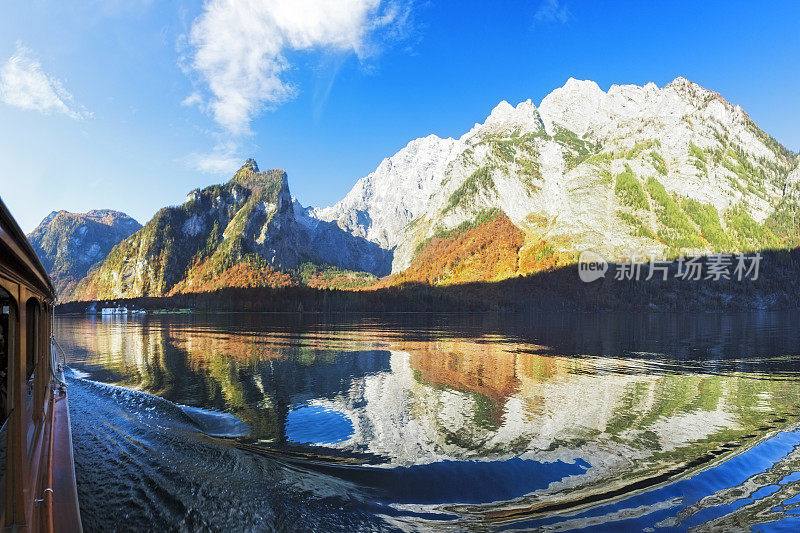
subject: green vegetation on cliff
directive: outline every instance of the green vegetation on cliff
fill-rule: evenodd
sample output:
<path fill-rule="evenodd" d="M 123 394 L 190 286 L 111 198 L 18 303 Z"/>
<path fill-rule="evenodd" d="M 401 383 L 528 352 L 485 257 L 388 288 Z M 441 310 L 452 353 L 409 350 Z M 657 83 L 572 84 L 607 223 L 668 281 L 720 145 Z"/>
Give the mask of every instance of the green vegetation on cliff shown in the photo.
<path fill-rule="evenodd" d="M 727 252 L 735 249 L 735 244 L 726 233 L 721 224 L 719 214 L 716 208 L 709 204 L 704 204 L 692 199 L 682 199 L 681 205 L 688 216 L 699 226 L 702 236 L 713 248 L 716 252 Z"/>
<path fill-rule="evenodd" d="M 664 227 L 657 234 L 670 249 L 670 255 L 676 255 L 683 248 L 697 249 L 703 246 L 700 234 L 689 216 L 681 210 L 679 203 L 670 195 L 659 181 L 651 177 L 646 182 L 647 190 L 657 205 L 655 210 L 659 221 Z"/>
<path fill-rule="evenodd" d="M 640 182 L 634 175 L 630 167 L 626 163 L 625 171 L 616 176 L 615 191 L 623 205 L 636 209 L 642 209 L 647 210 L 649 207 L 644 191 Z"/>
<path fill-rule="evenodd" d="M 483 191 L 489 191 L 494 190 L 495 185 L 491 174 L 492 168 L 487 166 L 483 166 L 474 171 L 450 196 L 443 212 L 446 213 L 463 203 L 468 205 L 471 200 L 478 194 Z"/>

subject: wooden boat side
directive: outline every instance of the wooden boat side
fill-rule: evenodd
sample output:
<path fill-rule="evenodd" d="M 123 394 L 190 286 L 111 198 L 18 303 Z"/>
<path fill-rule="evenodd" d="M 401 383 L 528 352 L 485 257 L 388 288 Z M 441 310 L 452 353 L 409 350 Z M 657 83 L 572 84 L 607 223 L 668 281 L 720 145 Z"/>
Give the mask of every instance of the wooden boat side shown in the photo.
<path fill-rule="evenodd" d="M 8 309 L 2 311 L 3 325 L 8 321 L 3 350 L 7 357 L 4 369 L 7 395 L 3 397 L 6 437 L 6 458 L 0 486 L 0 529 L 8 531 L 81 531 L 74 466 L 68 405 L 60 361 L 52 335 L 52 321 L 55 291 L 47 273 L 21 230 L 0 199 L 0 294 Z"/>

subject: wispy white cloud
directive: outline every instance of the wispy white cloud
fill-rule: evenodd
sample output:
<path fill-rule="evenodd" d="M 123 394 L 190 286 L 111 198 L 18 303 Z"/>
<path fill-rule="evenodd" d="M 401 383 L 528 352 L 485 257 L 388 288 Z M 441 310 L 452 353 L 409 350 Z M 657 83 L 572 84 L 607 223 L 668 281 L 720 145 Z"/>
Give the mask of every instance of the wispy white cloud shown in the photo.
<path fill-rule="evenodd" d="M 184 64 L 197 73 L 209 90 L 208 107 L 216 122 L 232 135 L 249 134 L 249 126 L 253 117 L 266 108 L 276 106 L 296 96 L 297 88 L 285 79 L 285 74 L 292 66 L 286 55 L 293 51 L 321 50 L 327 52 L 353 54 L 362 59 L 376 53 L 383 42 L 401 37 L 409 23 L 410 0 L 206 0 L 201 14 L 193 23 L 188 38 L 188 51 Z"/>
<path fill-rule="evenodd" d="M 28 110 L 34 110 L 47 114 L 58 113 L 63 114 L 75 119 L 83 119 L 92 115 L 82 107 L 76 104 L 72 96 L 63 86 L 61 82 L 45 73 L 40 63 L 29 49 L 18 42 L 16 51 L 0 69 L 0 101 L 12 106 Z"/>
<path fill-rule="evenodd" d="M 565 23 L 569 21 L 572 15 L 565 3 L 559 0 L 543 0 L 538 9 L 534 15 L 534 23 Z"/>
<path fill-rule="evenodd" d="M 190 168 L 204 173 L 218 175 L 228 176 L 240 167 L 244 160 L 239 153 L 240 149 L 238 143 L 231 141 L 218 143 L 209 153 L 194 153 L 190 154 L 184 159 L 184 163 Z"/>
<path fill-rule="evenodd" d="M 197 105 L 199 106 L 203 104 L 203 98 L 201 94 L 197 92 L 193 92 L 182 101 L 181 104 L 182 106 L 191 107 Z"/>

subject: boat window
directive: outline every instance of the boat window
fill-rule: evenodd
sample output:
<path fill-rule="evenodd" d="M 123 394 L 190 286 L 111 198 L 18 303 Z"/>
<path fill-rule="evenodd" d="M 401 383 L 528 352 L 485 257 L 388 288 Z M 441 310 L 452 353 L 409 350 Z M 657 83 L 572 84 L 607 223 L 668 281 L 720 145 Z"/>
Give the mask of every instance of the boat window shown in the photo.
<path fill-rule="evenodd" d="M 13 303 L 8 293 L 0 288 L 0 417 L 4 426 L 8 413 L 8 379 L 10 354 L 13 349 L 12 343 L 13 339 L 13 327 L 14 323 L 13 312 L 14 308 Z"/>
<path fill-rule="evenodd" d="M 38 362 L 39 344 L 39 316 L 40 312 L 38 302 L 32 298 L 27 301 L 26 334 L 26 378 L 30 379 Z"/>

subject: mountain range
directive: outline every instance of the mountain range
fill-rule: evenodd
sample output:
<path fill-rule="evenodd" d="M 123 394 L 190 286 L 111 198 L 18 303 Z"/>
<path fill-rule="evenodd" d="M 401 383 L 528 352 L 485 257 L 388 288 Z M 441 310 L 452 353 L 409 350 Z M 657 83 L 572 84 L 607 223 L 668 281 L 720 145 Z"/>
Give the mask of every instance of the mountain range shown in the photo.
<path fill-rule="evenodd" d="M 145 226 L 120 242 L 64 299 L 89 299 L 168 295 L 231 286 L 297 285 L 352 287 L 391 285 L 414 281 L 436 284 L 498 280 L 573 263 L 581 250 L 591 249 L 613 260 L 636 252 L 655 257 L 790 248 L 800 246 L 800 172 L 797 156 L 759 128 L 740 107 L 686 79 L 679 78 L 665 86 L 614 85 L 604 92 L 595 82 L 571 79 L 542 100 L 538 107 L 529 100 L 514 106 L 502 101 L 485 120 L 457 139 L 430 136 L 414 140 L 354 186 L 341 201 L 327 208 L 304 207 L 290 196 L 287 173 L 276 169 L 263 172 L 249 159 L 228 183 L 191 191 L 183 205 L 161 209 Z"/>
<path fill-rule="evenodd" d="M 545 242 L 557 250 L 574 252 L 589 248 L 616 259 L 636 248 L 648 253 L 673 255 L 680 250 L 707 252 L 793 245 L 797 242 L 797 224 L 793 224 L 800 175 L 797 156 L 761 130 L 740 107 L 729 104 L 718 95 L 680 77 L 666 86 L 613 86 L 605 93 L 594 82 L 571 79 L 544 99 L 538 108 L 528 100 L 514 107 L 502 101 L 483 124 L 478 124 L 459 139 L 442 139 L 432 136 L 414 141 L 359 182 L 339 204 L 315 212 L 322 220 L 334 220 L 343 228 L 394 251 L 392 269 L 396 273 L 409 268 L 422 242 L 474 219 L 484 210 L 499 209 L 526 235 L 522 253 Z"/>

